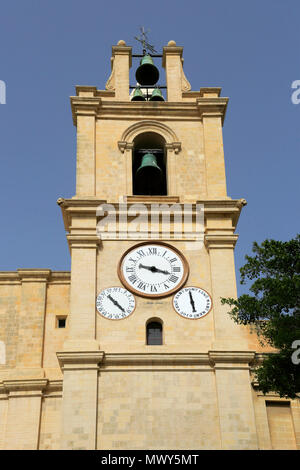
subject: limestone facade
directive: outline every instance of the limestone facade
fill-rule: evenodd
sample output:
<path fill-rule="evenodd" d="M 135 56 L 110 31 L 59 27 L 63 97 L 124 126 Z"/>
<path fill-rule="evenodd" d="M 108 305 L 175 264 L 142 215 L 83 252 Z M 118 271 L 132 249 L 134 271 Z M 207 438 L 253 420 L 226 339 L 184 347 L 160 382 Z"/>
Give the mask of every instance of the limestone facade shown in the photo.
<path fill-rule="evenodd" d="M 104 91 L 92 86 L 77 86 L 71 104 L 74 124 L 77 128 L 77 176 L 75 197 L 68 199 L 58 199 L 64 221 L 71 258 L 71 272 L 54 272 L 49 269 L 25 269 L 0 273 L 0 449 L 279 449 L 300 447 L 300 401 L 281 399 L 273 393 L 265 396 L 258 392 L 252 371 L 262 352 L 256 337 L 247 328 L 236 325 L 227 314 L 228 308 L 220 304 L 220 297 L 236 297 L 234 249 L 238 236 L 235 232 L 241 210 L 246 203 L 245 199 L 233 200 L 227 195 L 222 132 L 228 99 L 220 96 L 221 88 L 204 88 L 193 92 L 183 70 L 182 49 L 172 40 L 163 50 L 162 60 L 167 88 L 165 102 L 130 102 L 129 70 L 133 63 L 132 48 L 121 41 L 112 50 L 112 70 Z M 176 217 L 171 215 L 170 234 L 164 235 L 161 218 L 158 223 L 156 240 L 166 242 L 183 253 L 189 265 L 189 275 L 186 285 L 201 287 L 211 295 L 213 306 L 208 315 L 196 320 L 185 319 L 174 311 L 171 295 L 156 299 L 135 295 L 136 307 L 130 317 L 117 321 L 104 318 L 96 311 L 96 296 L 105 288 L 122 285 L 117 270 L 120 258 L 126 250 L 146 239 L 152 204 L 184 208 L 186 203 L 192 216 L 189 226 L 180 231 Z M 132 162 L 136 138 L 142 135 L 163 139 L 166 165 L 167 196 L 145 196 L 133 194 Z M 123 216 L 134 219 L 129 209 L 137 203 L 146 223 L 138 234 L 125 232 Z M 161 345 L 147 345 L 146 325 L 150 318 L 159 319 L 163 326 L 163 341 Z M 116 231 L 109 228 L 100 237 L 97 229 L 105 214 L 98 210 L 106 203 L 116 210 Z M 204 243 L 195 240 L 196 211 L 199 204 L 204 210 Z"/>

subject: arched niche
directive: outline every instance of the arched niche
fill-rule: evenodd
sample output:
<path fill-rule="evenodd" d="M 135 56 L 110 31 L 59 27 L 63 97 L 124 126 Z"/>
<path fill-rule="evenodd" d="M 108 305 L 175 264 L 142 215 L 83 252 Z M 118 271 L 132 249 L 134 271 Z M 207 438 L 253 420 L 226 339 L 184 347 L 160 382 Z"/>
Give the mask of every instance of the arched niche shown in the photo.
<path fill-rule="evenodd" d="M 163 345 L 163 321 L 159 318 L 154 317 L 156 318 L 151 318 L 147 320 L 146 325 L 146 345 L 152 346 L 157 345 Z"/>
<path fill-rule="evenodd" d="M 141 121 L 143 122 L 136 123 L 126 129 L 118 143 L 119 150 L 125 154 L 126 162 L 126 172 L 127 176 L 126 183 L 127 195 L 134 195 L 134 187 L 133 182 L 134 170 L 136 167 L 137 161 L 135 157 L 135 151 L 142 143 L 144 141 L 143 145 L 146 144 L 153 148 L 158 144 L 164 144 L 162 161 L 165 166 L 166 190 L 165 194 L 170 195 L 176 195 L 176 156 L 181 149 L 181 144 L 173 130 L 161 122 L 151 121 Z M 150 141 L 150 137 L 154 138 L 153 142 Z"/>

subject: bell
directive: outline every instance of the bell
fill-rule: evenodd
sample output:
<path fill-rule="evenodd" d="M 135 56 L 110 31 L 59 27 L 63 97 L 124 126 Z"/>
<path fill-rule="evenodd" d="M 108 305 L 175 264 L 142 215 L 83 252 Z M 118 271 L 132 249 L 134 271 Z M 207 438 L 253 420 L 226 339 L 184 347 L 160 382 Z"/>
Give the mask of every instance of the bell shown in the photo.
<path fill-rule="evenodd" d="M 157 86 L 153 91 L 151 96 L 149 100 L 150 101 L 164 101 L 164 98 L 162 94 L 160 89 Z"/>
<path fill-rule="evenodd" d="M 159 76 L 159 72 L 158 70 L 153 63 L 153 61 L 150 55 L 146 55 L 140 60 L 140 65 L 136 71 L 136 78 L 137 82 L 141 85 L 153 85 L 158 82 Z"/>
<path fill-rule="evenodd" d="M 141 164 L 136 172 L 135 178 L 136 194 L 147 195 L 156 195 L 161 194 L 162 184 L 162 178 L 163 176 L 161 168 L 158 166 L 156 158 L 154 154 L 148 153 L 143 155 Z"/>
<path fill-rule="evenodd" d="M 146 101 L 146 99 L 140 88 L 141 87 L 136 87 L 134 91 L 133 96 L 131 99 L 131 101 Z"/>

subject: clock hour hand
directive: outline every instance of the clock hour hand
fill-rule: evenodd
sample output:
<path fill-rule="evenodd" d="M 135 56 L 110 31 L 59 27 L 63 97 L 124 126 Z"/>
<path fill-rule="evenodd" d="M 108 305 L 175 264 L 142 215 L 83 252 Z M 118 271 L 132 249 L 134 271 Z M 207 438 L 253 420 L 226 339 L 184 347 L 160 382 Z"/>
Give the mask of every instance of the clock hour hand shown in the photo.
<path fill-rule="evenodd" d="M 191 292 L 189 291 L 190 302 L 194 313 L 195 311 L 196 313 L 195 305 Z"/>
<path fill-rule="evenodd" d="M 111 300 L 111 302 L 115 305 L 122 311 L 125 313 L 125 311 L 121 305 L 114 299 L 113 300 L 113 296 L 112 298 L 111 295 L 106 296 Z"/>
<path fill-rule="evenodd" d="M 140 263 L 139 266 L 140 269 L 143 268 L 148 270 L 154 273 L 157 272 L 169 275 L 170 273 L 168 271 L 160 270 L 161 269 L 154 267 L 156 266 L 146 266 Z"/>

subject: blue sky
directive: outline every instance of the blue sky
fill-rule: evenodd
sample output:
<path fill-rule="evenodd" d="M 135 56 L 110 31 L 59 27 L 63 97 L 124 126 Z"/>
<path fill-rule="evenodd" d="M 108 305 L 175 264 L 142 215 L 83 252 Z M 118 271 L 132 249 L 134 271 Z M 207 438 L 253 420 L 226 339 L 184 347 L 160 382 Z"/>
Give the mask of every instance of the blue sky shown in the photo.
<path fill-rule="evenodd" d="M 258 0 L 174 1 L 153 1 L 147 4 L 137 1 L 65 0 L 61 2 L 45 0 L 6 0 L 1 3 L 0 54 L 0 79 L 6 82 L 6 105 L 0 105 L 0 173 L 1 221 L 0 270 L 36 267 L 69 271 L 70 261 L 60 209 L 56 203 L 57 197 L 73 197 L 75 190 L 76 133 L 72 123 L 69 96 L 75 94 L 74 85 L 91 85 L 103 90 L 110 71 L 111 46 L 122 38 L 138 52 L 137 42 L 133 39 L 142 24 L 151 30 L 149 38 L 158 51 L 172 39 L 184 48 L 184 66 L 186 75 L 195 91 L 204 86 L 222 86 L 222 95 L 230 98 L 224 129 L 224 138 L 228 194 L 233 198 L 245 198 L 249 204 L 244 208 L 237 230 L 240 236 L 236 249 L 236 270 L 244 263 L 245 254 L 250 254 L 253 240 L 260 242 L 267 238 L 287 240 L 299 233 L 300 105 L 291 104 L 292 82 L 300 79 L 299 56 L 299 30 L 300 4 L 298 0 Z"/>

